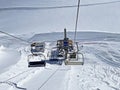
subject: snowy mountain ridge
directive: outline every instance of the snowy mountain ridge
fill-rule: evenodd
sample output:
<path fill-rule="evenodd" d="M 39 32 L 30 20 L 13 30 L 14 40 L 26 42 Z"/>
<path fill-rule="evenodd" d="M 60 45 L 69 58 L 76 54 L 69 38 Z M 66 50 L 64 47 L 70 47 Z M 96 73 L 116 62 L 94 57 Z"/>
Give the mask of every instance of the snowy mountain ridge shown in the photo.
<path fill-rule="evenodd" d="M 99 32 L 92 32 L 88 31 L 90 32 L 77 32 L 77 40 L 80 41 L 118 41 L 119 42 L 120 41 L 119 37 L 120 39 L 120 34 L 111 33 Z M 27 40 L 30 41 L 54 41 L 64 37 L 63 34 L 64 36 L 63 32 L 55 32 L 51 33 L 48 33 L 36 34 L 32 37 L 29 39 Z M 68 32 L 67 34 L 69 38 L 74 39 L 74 32 Z"/>

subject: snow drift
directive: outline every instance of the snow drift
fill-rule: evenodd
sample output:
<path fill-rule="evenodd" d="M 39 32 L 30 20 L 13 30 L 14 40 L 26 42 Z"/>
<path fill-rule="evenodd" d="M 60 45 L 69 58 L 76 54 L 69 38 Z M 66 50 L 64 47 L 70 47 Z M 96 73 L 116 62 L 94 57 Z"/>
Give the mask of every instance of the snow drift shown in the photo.
<path fill-rule="evenodd" d="M 15 40 L 16 44 L 14 43 L 9 46 L 11 47 L 6 47 L 2 45 L 3 43 L 0 43 L 1 44 L 0 49 L 0 68 L 2 73 L 0 73 L 0 90 L 20 90 L 18 89 L 25 90 L 76 90 L 119 90 L 120 86 L 120 57 L 120 39 L 119 41 L 120 36 L 119 34 L 91 32 L 80 32 L 78 33 L 77 34 L 77 38 L 78 40 L 80 45 L 83 45 L 83 48 L 80 50 L 83 52 L 85 59 L 85 64 L 82 66 L 67 66 L 63 65 L 61 66 L 47 63 L 46 67 L 44 67 L 28 68 L 27 57 L 30 53 L 30 50 L 29 45 L 25 44 L 18 44 Z M 34 37 L 28 39 L 28 41 L 48 41 L 45 43 L 49 43 L 47 48 L 50 48 L 55 45 L 55 42 L 51 42 L 51 40 L 55 41 L 58 38 L 63 38 L 62 33 L 45 33 L 43 34 L 37 34 L 33 36 Z M 67 35 L 71 38 L 75 34 L 71 32 Z M 7 46 L 10 44 L 8 43 L 13 40 L 9 40 L 9 42 L 5 41 L 4 42 L 4 44 L 8 44 Z"/>

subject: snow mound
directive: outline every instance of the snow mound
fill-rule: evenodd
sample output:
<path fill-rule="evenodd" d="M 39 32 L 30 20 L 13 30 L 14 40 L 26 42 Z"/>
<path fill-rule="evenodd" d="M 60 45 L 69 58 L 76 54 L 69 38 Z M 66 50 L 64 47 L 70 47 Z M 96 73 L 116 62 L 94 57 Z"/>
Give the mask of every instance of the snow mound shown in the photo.
<path fill-rule="evenodd" d="M 20 58 L 20 53 L 16 50 L 10 49 L 5 47 L 1 45 L 0 48 L 0 72 L 4 71 L 6 69 L 10 66 L 16 63 L 17 63 Z"/>

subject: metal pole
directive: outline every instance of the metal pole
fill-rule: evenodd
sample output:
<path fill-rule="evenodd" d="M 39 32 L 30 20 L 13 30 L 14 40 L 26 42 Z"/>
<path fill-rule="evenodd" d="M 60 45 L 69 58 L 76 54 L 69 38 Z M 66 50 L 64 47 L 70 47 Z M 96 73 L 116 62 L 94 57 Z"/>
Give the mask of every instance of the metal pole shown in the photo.
<path fill-rule="evenodd" d="M 66 39 L 67 38 L 66 27 L 64 30 L 64 39 Z"/>
<path fill-rule="evenodd" d="M 78 21 L 79 11 L 80 4 L 80 0 L 78 0 L 77 13 L 75 26 L 75 33 L 74 38 L 74 42 L 76 42 L 76 38 L 77 30 Z"/>

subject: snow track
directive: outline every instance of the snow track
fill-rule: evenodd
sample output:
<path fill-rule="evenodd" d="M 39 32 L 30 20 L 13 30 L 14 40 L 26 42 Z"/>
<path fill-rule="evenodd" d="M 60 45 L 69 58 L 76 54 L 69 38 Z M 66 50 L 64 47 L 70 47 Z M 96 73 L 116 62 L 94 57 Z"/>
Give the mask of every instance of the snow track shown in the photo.
<path fill-rule="evenodd" d="M 18 63 L 17 63 L 11 67 L 10 68 L 9 70 L 5 72 L 0 75 L 0 90 L 13 90 L 15 87 L 16 89 L 14 90 L 18 89 L 23 89 L 23 90 L 27 89 L 25 88 L 20 87 L 21 85 L 22 84 L 31 78 L 31 75 L 32 77 L 35 73 L 36 75 L 36 72 L 41 72 L 42 68 L 28 68 L 27 65 L 27 56 L 26 58 L 27 55 L 27 51 L 24 49 L 22 49 L 21 52 L 21 58 Z M 5 87 L 7 88 L 4 88 Z"/>
<path fill-rule="evenodd" d="M 56 74 L 59 69 L 58 67 L 46 80 L 42 85 L 41 83 L 41 86 L 37 89 L 40 90 L 43 86 L 44 88 L 44 86 L 54 75 L 55 74 Z"/>
<path fill-rule="evenodd" d="M 9 81 L 5 82 L 0 82 L 0 84 L 7 84 L 16 88 L 17 89 L 26 90 L 28 89 L 17 86 L 17 84 Z"/>
<path fill-rule="evenodd" d="M 53 66 L 49 66 L 51 67 L 46 69 L 46 67 L 41 73 L 40 75 L 39 73 L 35 76 L 29 81 L 28 80 L 29 83 L 24 84 L 25 88 L 26 86 L 28 90 L 46 90 L 50 89 L 51 90 L 51 89 L 56 90 L 65 90 L 66 84 L 67 83 L 64 83 L 66 79 L 66 76 L 68 72 L 70 69 L 69 67 L 58 66 L 57 65 Z"/>
<path fill-rule="evenodd" d="M 94 42 L 96 43 L 87 44 L 87 43 L 83 45 L 83 49 L 81 51 L 83 52 L 85 59 L 85 64 L 80 66 L 65 66 L 63 63 L 60 67 L 60 65 L 52 64 L 46 64 L 46 67 L 34 67 L 28 68 L 27 57 L 27 56 L 29 53 L 29 49 L 28 47 L 22 48 L 20 48 L 21 56 L 20 60 L 15 64 L 10 67 L 7 71 L 0 74 L 0 90 L 120 90 L 120 65 L 120 43 L 118 42 Z M 49 44 L 50 46 L 46 47 L 51 49 L 52 45 L 53 44 Z"/>
<path fill-rule="evenodd" d="M 119 59 L 120 54 L 119 50 L 120 44 L 119 42 L 106 42 L 103 44 L 99 44 L 91 45 L 93 44 L 88 45 L 84 45 L 84 49 L 83 51 L 85 55 L 85 65 L 82 67 L 72 67 L 72 74 L 78 76 L 77 80 L 79 85 L 78 89 L 75 90 L 120 90 L 120 71 L 120 57 Z M 71 80 L 73 83 L 74 79 L 73 78 L 73 81 Z M 72 88 L 71 86 L 70 88 Z"/>
<path fill-rule="evenodd" d="M 117 73 L 115 72 L 119 72 L 120 68 L 113 68 L 108 66 L 96 65 L 92 64 L 94 65 L 86 65 L 82 67 L 83 66 L 78 66 L 76 67 L 72 66 L 70 71 L 69 72 L 69 79 L 70 77 L 69 81 L 68 90 L 73 90 L 74 87 L 74 90 L 119 90 L 120 86 L 120 82 L 119 84 L 120 78 L 120 73 Z"/>

